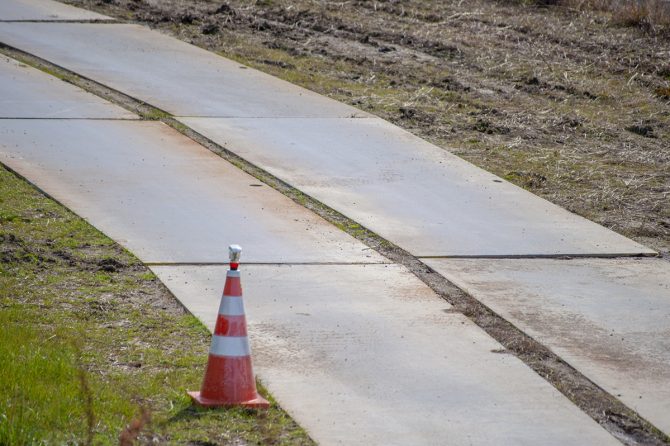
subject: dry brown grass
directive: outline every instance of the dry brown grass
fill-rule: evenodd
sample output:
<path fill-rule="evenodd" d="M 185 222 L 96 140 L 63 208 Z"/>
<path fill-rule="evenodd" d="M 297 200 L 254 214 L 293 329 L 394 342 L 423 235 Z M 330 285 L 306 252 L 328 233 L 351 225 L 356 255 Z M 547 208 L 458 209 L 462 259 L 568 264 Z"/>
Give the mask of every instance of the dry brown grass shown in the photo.
<path fill-rule="evenodd" d="M 633 1 L 623 1 L 615 2 L 612 11 L 612 19 L 614 23 L 626 26 L 631 26 L 640 27 L 654 33 L 667 33 L 670 29 L 670 1 L 664 0 L 637 0 Z"/>
<path fill-rule="evenodd" d="M 587 10 L 604 12 L 610 15 L 610 22 L 614 25 L 640 28 L 653 34 L 670 36 L 670 0 L 504 0 L 504 2 L 544 7 L 549 6 L 563 6 L 579 11 Z"/>
<path fill-rule="evenodd" d="M 589 10 L 602 11 L 610 14 L 610 20 L 612 24 L 640 28 L 653 34 L 663 34 L 670 35 L 670 0 L 531 0 L 527 3 L 544 6 L 553 5 L 562 5 L 578 10 Z"/>

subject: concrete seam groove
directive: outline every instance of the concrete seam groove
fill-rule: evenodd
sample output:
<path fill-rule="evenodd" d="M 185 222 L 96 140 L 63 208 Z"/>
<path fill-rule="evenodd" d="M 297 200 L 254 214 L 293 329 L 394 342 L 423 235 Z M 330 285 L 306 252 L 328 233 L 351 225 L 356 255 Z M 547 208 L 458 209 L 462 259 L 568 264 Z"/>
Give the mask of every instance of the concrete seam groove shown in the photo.
<path fill-rule="evenodd" d="M 192 118 L 215 119 L 255 119 L 278 120 L 287 119 L 285 120 L 298 119 L 341 120 L 376 119 L 382 119 L 375 116 L 332 116 L 328 117 L 302 116 L 214 116 L 210 115 L 204 116 L 195 116 L 179 115 L 178 118 Z"/>
<path fill-rule="evenodd" d="M 24 121 L 27 120 L 46 121 L 50 120 L 73 121 L 131 121 L 138 121 L 138 119 L 128 118 L 71 118 L 49 117 L 42 117 L 38 118 L 30 117 L 4 117 L 0 116 L 0 120 L 20 120 Z"/>
<path fill-rule="evenodd" d="M 356 266 L 379 265 L 386 265 L 390 266 L 396 264 L 389 262 L 243 262 L 243 265 L 248 266 Z M 229 265 L 229 262 L 143 262 L 144 265 L 149 266 L 225 266 Z"/>
<path fill-rule="evenodd" d="M 261 181 L 365 244 L 394 263 L 403 265 L 441 297 L 454 306 L 453 311 L 462 313 L 505 348 L 495 353 L 512 353 L 553 386 L 612 435 L 626 445 L 670 445 L 670 438 L 621 402 L 564 361 L 549 349 L 520 330 L 486 306 L 423 263 L 418 257 L 412 255 L 347 217 L 235 154 L 174 119 L 172 115 L 141 101 L 28 53 L 0 43 L 1 53 L 46 72 L 140 115 L 143 120 L 161 121 Z"/>
<path fill-rule="evenodd" d="M 512 255 L 446 255 L 442 256 L 428 255 L 414 255 L 419 259 L 516 259 L 547 259 L 568 260 L 577 258 L 582 259 L 610 259 L 633 258 L 662 258 L 662 255 L 657 253 L 614 253 L 610 254 L 534 254 Z"/>
<path fill-rule="evenodd" d="M 116 19 L 56 19 L 48 20 L 31 19 L 18 19 L 16 20 L 0 20 L 0 23 L 50 23 L 75 24 L 79 23 L 84 24 L 123 24 L 127 22 Z"/>

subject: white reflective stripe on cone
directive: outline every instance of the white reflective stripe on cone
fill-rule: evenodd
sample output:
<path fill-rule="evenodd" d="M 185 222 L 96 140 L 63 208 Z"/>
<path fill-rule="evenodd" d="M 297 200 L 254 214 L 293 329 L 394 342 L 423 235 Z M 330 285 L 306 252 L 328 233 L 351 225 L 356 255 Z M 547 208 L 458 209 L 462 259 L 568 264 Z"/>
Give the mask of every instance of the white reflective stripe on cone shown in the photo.
<path fill-rule="evenodd" d="M 244 315 L 244 310 L 243 301 L 241 296 L 223 296 L 220 303 L 219 312 L 220 315 L 233 316 L 240 316 Z"/>
<path fill-rule="evenodd" d="M 223 336 L 213 335 L 210 351 L 210 354 L 221 356 L 229 356 L 234 357 L 249 356 L 251 353 L 247 336 L 241 337 Z"/>

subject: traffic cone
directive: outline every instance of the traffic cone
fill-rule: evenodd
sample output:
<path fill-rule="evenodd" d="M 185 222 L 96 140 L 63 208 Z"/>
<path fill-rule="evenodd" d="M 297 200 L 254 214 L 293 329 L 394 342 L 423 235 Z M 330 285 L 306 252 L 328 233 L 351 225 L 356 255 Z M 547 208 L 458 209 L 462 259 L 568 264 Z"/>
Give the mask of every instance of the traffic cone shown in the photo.
<path fill-rule="evenodd" d="M 258 394 L 252 368 L 251 355 L 247 333 L 246 321 L 242 297 L 242 291 L 238 267 L 241 249 L 238 245 L 231 245 L 229 249 L 230 255 L 230 269 L 227 273 L 226 280 L 221 301 L 204 379 L 200 392 L 188 392 L 194 403 L 203 407 L 242 406 L 252 408 L 269 408 L 269 403 Z"/>

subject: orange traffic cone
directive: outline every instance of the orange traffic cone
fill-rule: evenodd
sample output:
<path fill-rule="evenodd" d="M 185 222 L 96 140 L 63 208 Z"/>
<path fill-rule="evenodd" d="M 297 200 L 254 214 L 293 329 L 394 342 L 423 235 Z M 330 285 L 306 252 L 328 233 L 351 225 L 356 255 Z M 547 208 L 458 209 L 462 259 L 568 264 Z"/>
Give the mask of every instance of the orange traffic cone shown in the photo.
<path fill-rule="evenodd" d="M 269 408 L 269 403 L 258 394 L 252 368 L 251 355 L 247 334 L 246 320 L 244 310 L 239 269 L 239 259 L 242 249 L 237 245 L 233 245 L 229 247 L 230 257 L 230 268 L 227 275 L 209 355 L 208 362 L 203 383 L 200 392 L 188 392 L 195 404 L 206 407 L 232 406 L 236 405 L 254 408 Z"/>

